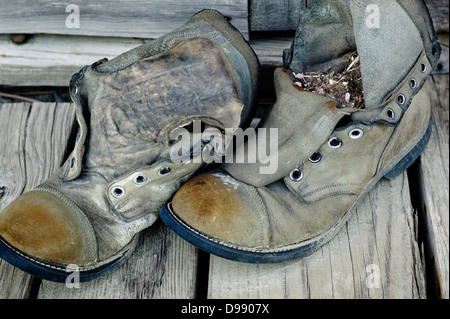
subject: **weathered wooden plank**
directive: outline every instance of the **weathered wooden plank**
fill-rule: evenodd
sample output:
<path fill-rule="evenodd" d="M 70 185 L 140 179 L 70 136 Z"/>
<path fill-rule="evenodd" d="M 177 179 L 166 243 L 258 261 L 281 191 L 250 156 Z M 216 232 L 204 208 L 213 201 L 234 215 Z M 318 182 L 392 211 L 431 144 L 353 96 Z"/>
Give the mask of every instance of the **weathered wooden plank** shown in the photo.
<path fill-rule="evenodd" d="M 110 59 L 144 43 L 144 39 L 111 38 L 76 36 L 48 35 L 36 35 L 27 42 L 19 45 L 14 43 L 8 35 L 0 35 L 0 85 L 23 86 L 67 86 L 72 75 L 77 72 L 85 65 L 91 64 L 105 57 Z M 284 49 L 290 47 L 292 41 L 291 37 L 284 36 L 271 38 L 257 38 L 250 42 L 258 56 L 263 67 L 277 67 L 282 66 L 282 53 Z"/>
<path fill-rule="evenodd" d="M 12 166 L 24 167 L 24 159 L 23 146 L 25 142 L 25 130 L 29 108 L 29 104 L 22 103 L 18 105 L 6 104 L 0 105 L 0 132 L 5 138 L 0 139 L 0 211 L 4 209 L 12 200 L 19 196 L 25 186 L 24 171 L 16 169 L 12 171 Z M 32 277 L 12 266 L 0 259 L 0 298 L 26 298 L 30 290 Z M 20 130 L 16 130 L 17 127 L 23 128 Z"/>
<path fill-rule="evenodd" d="M 295 30 L 297 26 L 300 15 L 306 6 L 307 0 L 250 0 L 249 23 L 250 31 L 278 31 Z M 437 32 L 449 32 L 449 22 L 448 18 L 449 14 L 449 3 L 445 0 L 425 0 L 433 20 L 434 26 Z"/>
<path fill-rule="evenodd" d="M 181 0 L 131 0 L 127 1 L 115 0 L 99 1 L 79 0 L 74 3 L 70 2 L 60 2 L 49 0 L 34 1 L 20 0 L 11 1 L 7 0 L 0 0 L 0 33 L 6 34 L 17 33 L 28 33 L 33 34 L 38 33 L 78 35 L 123 37 L 156 38 L 182 25 L 191 17 L 200 10 L 209 8 L 218 10 L 224 15 L 231 18 L 232 24 L 248 38 L 248 11 L 247 0 L 192 0 L 188 2 Z"/>
<path fill-rule="evenodd" d="M 449 2 L 446 0 L 424 0 L 432 17 L 434 25 L 436 32 L 449 32 Z"/>
<path fill-rule="evenodd" d="M 74 113 L 69 104 L 48 104 L 38 103 L 31 105 L 27 103 L 19 103 L 15 104 L 0 104 L 0 153 L 0 212 L 4 209 L 8 204 L 22 193 L 31 189 L 53 172 L 62 162 L 66 144 L 73 124 Z M 1 260 L 0 265 L 0 298 L 26 298 L 30 290 L 32 277 Z"/>
<path fill-rule="evenodd" d="M 194 14 L 201 9 L 210 8 L 216 9 L 232 19 L 232 23 L 248 38 L 248 30 L 257 31 L 293 30 L 297 25 L 298 19 L 306 0 L 251 0 L 249 7 L 246 0 L 212 0 L 202 1 L 198 0 L 190 1 L 188 6 L 183 0 L 155 1 L 134 0 L 126 2 L 118 0 L 112 0 L 93 3 L 87 0 L 81 0 L 76 2 L 79 12 L 79 27 L 74 23 L 73 14 L 75 13 L 69 3 L 61 3 L 48 0 L 36 2 L 21 0 L 14 1 L 0 0 L 0 33 L 42 33 L 79 35 L 152 38 L 157 37 L 181 25 Z M 444 0 L 425 0 L 428 6 L 434 21 L 436 30 L 440 32 L 448 32 L 448 3 Z M 250 12 L 246 11 L 250 6 Z"/>
<path fill-rule="evenodd" d="M 144 39 L 90 37 L 80 36 L 44 35 L 36 35 L 27 42 L 19 45 L 14 43 L 8 35 L 0 35 L 0 85 L 21 86 L 67 86 L 72 75 L 77 72 L 85 65 L 91 64 L 105 57 L 110 59 L 120 54 L 144 43 Z M 249 42 L 258 56 L 262 66 L 266 68 L 282 67 L 282 54 L 283 50 L 290 47 L 292 42 L 292 37 L 283 33 L 279 36 L 257 36 Z M 435 73 L 448 73 L 448 39 L 446 43 L 442 41 L 444 51 L 442 55 L 439 69 L 435 70 Z"/>
<path fill-rule="evenodd" d="M 445 33 L 438 34 L 438 38 L 442 49 L 440 60 L 437 66 L 433 72 L 433 74 L 449 74 L 449 32 Z"/>
<path fill-rule="evenodd" d="M 426 87 L 429 92 L 432 105 L 433 132 L 430 142 L 421 157 L 421 165 L 422 193 L 424 197 L 424 207 L 422 207 L 426 218 L 426 227 L 431 250 L 431 257 L 434 261 L 434 265 L 440 291 L 441 298 L 449 299 L 449 180 L 449 75 L 436 75 L 427 80 Z"/>
<path fill-rule="evenodd" d="M 91 64 L 105 57 L 110 59 L 137 46 L 145 42 L 141 39 L 117 38 L 87 37 L 55 35 L 36 35 L 27 42 L 19 45 L 14 43 L 8 35 L 0 35 L 0 85 L 23 86 L 68 86 L 70 80 L 73 74 L 77 72 L 85 65 Z"/>
<path fill-rule="evenodd" d="M 424 272 L 416 239 L 414 210 L 411 205 L 407 178 L 405 173 L 392 181 L 382 180 L 369 193 L 359 207 L 357 212 L 335 238 L 311 255 L 304 258 L 279 264 L 257 265 L 234 262 L 212 256 L 210 265 L 209 298 L 216 298 L 346 298 L 423 298 L 425 293 Z"/>
<path fill-rule="evenodd" d="M 43 299 L 57 298 L 70 299 L 176 299 L 195 298 L 195 285 L 197 266 L 197 249 L 177 236 L 158 220 L 155 224 L 145 231 L 136 250 L 125 263 L 110 274 L 90 282 L 80 283 L 78 287 L 68 287 L 62 283 L 43 281 L 38 294 L 38 298 Z"/>
<path fill-rule="evenodd" d="M 306 0 L 250 0 L 250 31 L 280 31 L 295 30 L 298 24 L 299 19 L 301 12 L 305 9 Z"/>
<path fill-rule="evenodd" d="M 195 294 L 195 284 L 197 268 L 197 249 L 177 237 L 159 221 L 144 232 L 138 248 L 124 264 L 107 276 L 91 282 L 80 284 L 80 288 L 69 288 L 64 284 L 42 281 L 38 295 L 38 298 L 193 298 Z M 26 103 L 0 104 L 0 143 L 0 211 L 23 192 L 31 189 L 45 179 L 61 165 L 69 137 L 74 125 L 74 109 L 70 103 L 35 103 L 31 105 Z M 26 298 L 29 294 L 32 277 L 1 260 L 0 265 L 0 298 Z"/>
<path fill-rule="evenodd" d="M 275 68 L 283 66 L 283 50 L 290 48 L 293 40 L 293 35 L 291 36 L 284 34 L 280 36 L 270 36 L 272 37 L 264 36 L 258 36 L 254 37 L 254 39 L 250 41 L 250 44 L 254 50 L 258 57 L 263 68 Z"/>

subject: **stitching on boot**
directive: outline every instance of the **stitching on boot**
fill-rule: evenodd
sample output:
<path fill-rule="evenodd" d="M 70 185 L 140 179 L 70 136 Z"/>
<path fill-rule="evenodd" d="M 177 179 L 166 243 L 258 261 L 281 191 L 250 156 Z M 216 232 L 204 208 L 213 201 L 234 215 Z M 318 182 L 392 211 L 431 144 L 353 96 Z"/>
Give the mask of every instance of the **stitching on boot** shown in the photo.
<path fill-rule="evenodd" d="M 68 206 L 79 216 L 86 222 L 86 224 L 91 231 L 94 238 L 96 238 L 94 229 L 89 220 L 82 210 L 70 199 L 62 193 L 56 190 L 46 187 L 37 187 L 36 190 L 44 191 L 51 194 L 55 196 L 64 202 Z M 95 263 L 98 258 L 98 254 L 91 249 L 98 250 L 97 242 L 92 242 L 88 236 L 88 246 L 89 256 L 95 260 Z"/>

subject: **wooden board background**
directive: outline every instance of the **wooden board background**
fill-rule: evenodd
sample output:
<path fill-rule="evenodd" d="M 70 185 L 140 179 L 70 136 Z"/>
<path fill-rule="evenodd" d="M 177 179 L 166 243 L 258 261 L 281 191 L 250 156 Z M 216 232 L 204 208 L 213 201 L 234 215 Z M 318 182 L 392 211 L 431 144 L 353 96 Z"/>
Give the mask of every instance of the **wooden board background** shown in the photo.
<path fill-rule="evenodd" d="M 431 273 L 435 276 L 437 291 L 434 293 L 447 299 L 449 298 L 449 183 L 449 75 L 441 75 L 439 76 L 434 76 L 427 81 L 426 86 L 431 98 L 432 104 L 433 134 L 427 148 L 421 157 L 420 166 L 420 176 L 421 194 L 418 195 L 422 198 L 419 208 L 425 220 L 423 222 L 428 239 L 426 248 L 429 254 L 429 266 Z"/>
<path fill-rule="evenodd" d="M 102 58 L 112 58 L 141 44 L 145 41 L 162 35 L 180 26 L 198 11 L 204 8 L 217 9 L 230 19 L 231 23 L 248 39 L 265 67 L 278 67 L 282 65 L 282 51 L 290 46 L 299 17 L 308 0 L 194 0 L 187 5 L 181 0 L 134 0 L 126 2 L 121 0 L 94 1 L 80 0 L 76 2 L 80 10 L 80 28 L 67 28 L 65 24 L 70 13 L 65 11 L 68 3 L 57 2 L 50 0 L 33 1 L 25 0 L 0 0 L 0 85 L 17 86 L 67 86 L 72 74 L 78 71 L 85 65 L 91 64 Z M 436 31 L 448 33 L 448 3 L 443 0 L 426 0 L 434 21 Z M 448 72 L 448 58 L 443 62 L 445 71 Z M 25 38 L 20 34 L 28 34 Z"/>
<path fill-rule="evenodd" d="M 426 0 L 437 31 L 447 33 L 440 36 L 444 50 L 441 69 L 426 82 L 433 106 L 433 134 L 429 145 L 419 161 L 407 172 L 392 181 L 381 181 L 366 197 L 357 212 L 337 236 L 315 253 L 302 259 L 275 265 L 252 265 L 233 262 L 201 252 L 172 233 L 160 221 L 144 232 L 137 250 L 126 263 L 107 276 L 71 289 L 62 284 L 39 280 L 0 260 L 0 298 L 198 298 L 405 298 L 449 297 L 448 218 L 449 153 L 448 142 L 449 117 L 448 88 L 448 3 L 441 0 Z M 184 22 L 202 6 L 220 9 L 250 41 L 263 66 L 264 97 L 260 107 L 270 107 L 274 99 L 271 85 L 273 68 L 282 65 L 282 50 L 290 46 L 298 17 L 308 0 L 255 0 L 191 1 L 188 10 L 181 10 L 180 0 L 160 1 L 133 1 L 134 8 L 118 0 L 97 2 L 82 0 L 77 2 L 82 10 L 84 25 L 79 29 L 68 29 L 60 24 L 66 20 L 65 4 L 48 0 L 36 1 L 16 1 L 0 0 L 0 90 L 13 86 L 24 87 L 46 86 L 66 87 L 71 76 L 83 66 L 105 57 L 111 58 L 171 30 Z M 58 168 L 67 154 L 66 145 L 74 131 L 74 111 L 70 103 L 0 103 L 0 211 L 23 192 L 31 189 Z M 29 32 L 23 44 L 16 40 L 22 37 L 11 35 Z M 379 277 L 369 276 L 379 272 Z"/>
<path fill-rule="evenodd" d="M 407 172 L 392 181 L 382 180 L 367 196 L 354 215 L 336 237 L 310 256 L 289 262 L 271 265 L 256 265 L 234 262 L 211 256 L 206 260 L 201 261 L 197 249 L 176 236 L 159 221 L 143 233 L 143 237 L 137 250 L 126 263 L 109 275 L 88 283 L 82 283 L 80 288 L 69 289 L 63 284 L 41 281 L 35 282 L 36 298 L 193 298 L 204 295 L 210 298 L 423 298 L 427 296 L 427 284 L 423 243 L 418 240 L 419 211 L 412 203 Z M 0 210 L 22 192 L 32 188 L 58 167 L 65 156 L 65 146 L 74 126 L 73 109 L 69 103 L 0 104 L 0 126 L 3 139 L 0 156 L 0 187 L 2 194 L 0 201 Z M 448 163 L 448 94 L 448 75 L 437 75 L 430 78 L 427 88 L 432 95 L 434 130 L 432 141 L 422 157 L 420 173 L 424 181 L 423 186 L 428 195 L 425 199 L 431 236 L 429 241 L 434 257 L 439 289 L 444 297 L 448 296 L 448 219 L 448 188 L 435 186 L 434 180 L 440 174 L 444 184 L 448 175 L 448 167 L 435 160 L 428 162 L 427 157 L 440 158 L 443 164 Z M 1 261 L 0 266 L 0 297 L 5 298 L 28 298 L 34 278 Z M 198 291 L 198 279 L 203 276 L 207 281 L 203 291 Z"/>
<path fill-rule="evenodd" d="M 156 38 L 184 24 L 189 18 L 202 9 L 215 9 L 231 19 L 234 25 L 248 38 L 248 5 L 246 0 L 189 0 L 189 5 L 184 5 L 178 0 L 130 0 L 126 1 L 116 0 L 93 1 L 89 0 L 79 0 L 72 2 L 58 2 L 50 0 L 33 1 L 25 0 L 18 0 L 12 1 L 0 0 L 0 33 L 9 34 L 23 33 L 28 34 L 42 33 L 47 34 L 86 35 L 108 37 L 123 37 Z M 73 21 L 70 15 L 75 12 L 68 6 L 72 3 L 78 5 L 80 26 L 71 28 Z M 65 23 L 69 16 L 69 24 Z"/>

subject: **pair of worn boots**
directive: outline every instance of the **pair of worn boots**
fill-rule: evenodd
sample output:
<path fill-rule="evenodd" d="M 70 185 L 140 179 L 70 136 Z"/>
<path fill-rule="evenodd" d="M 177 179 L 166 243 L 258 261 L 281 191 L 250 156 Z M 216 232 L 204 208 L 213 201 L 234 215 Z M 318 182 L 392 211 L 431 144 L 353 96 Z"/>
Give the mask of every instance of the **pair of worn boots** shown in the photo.
<path fill-rule="evenodd" d="M 260 71 L 258 59 L 241 34 L 216 11 L 206 10 L 195 15 L 183 26 L 151 42 L 123 54 L 109 61 L 105 59 L 84 68 L 72 78 L 70 89 L 79 128 L 74 148 L 64 165 L 41 185 L 12 202 L 0 215 L 0 257 L 25 271 L 48 280 L 64 282 L 75 264 L 83 282 L 94 279 L 119 266 L 134 250 L 140 233 L 154 223 L 158 216 L 176 233 L 203 250 L 234 260 L 257 263 L 280 262 L 309 254 L 329 240 L 349 218 L 361 198 L 382 177 L 393 178 L 408 167 L 421 153 L 430 135 L 430 107 L 427 93 L 421 89 L 428 75 L 439 60 L 440 50 L 427 9 L 422 1 L 393 0 L 318 0 L 311 1 L 301 17 L 292 47 L 284 52 L 284 68 L 275 70 L 274 78 L 277 100 L 256 129 L 238 144 L 237 136 L 252 121 L 258 96 Z M 255 162 L 251 160 L 256 149 L 262 156 Z"/>

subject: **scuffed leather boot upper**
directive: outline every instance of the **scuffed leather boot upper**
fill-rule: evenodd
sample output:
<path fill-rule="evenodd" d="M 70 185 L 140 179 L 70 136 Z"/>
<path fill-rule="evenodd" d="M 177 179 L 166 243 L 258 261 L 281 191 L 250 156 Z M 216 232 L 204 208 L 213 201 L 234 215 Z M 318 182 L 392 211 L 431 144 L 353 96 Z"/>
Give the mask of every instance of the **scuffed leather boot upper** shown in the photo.
<path fill-rule="evenodd" d="M 70 93 L 75 105 L 79 128 L 74 148 L 66 162 L 58 171 L 29 194 L 23 195 L 0 214 L 0 235 L 8 246 L 26 254 L 32 262 L 40 261 L 49 266 L 76 264 L 84 271 L 109 262 L 128 251 L 136 234 L 153 223 L 159 214 L 159 209 L 190 176 L 204 165 L 201 161 L 174 163 L 170 156 L 170 149 L 174 142 L 170 134 L 179 127 L 187 127 L 194 121 L 201 121 L 204 126 L 220 129 L 237 128 L 247 123 L 255 102 L 258 82 L 259 63 L 253 52 L 239 33 L 218 12 L 206 10 L 197 14 L 183 26 L 164 36 L 123 54 L 109 61 L 105 59 L 86 67 L 72 77 Z M 27 238 L 32 235 L 38 242 L 32 245 Z M 68 252 L 57 255 L 60 248 Z M 14 222 L 22 227 L 11 227 Z M 194 158 L 202 154 L 189 154 Z"/>
<path fill-rule="evenodd" d="M 266 163 L 229 163 L 222 165 L 222 170 L 197 176 L 181 187 L 165 210 L 163 220 L 186 239 L 211 252 L 227 258 L 250 262 L 276 262 L 303 256 L 315 250 L 331 238 L 348 219 L 362 196 L 383 176 L 392 178 L 408 167 L 425 147 L 429 134 L 430 105 L 427 93 L 421 89 L 426 79 L 439 60 L 440 50 L 427 9 L 422 1 L 360 0 L 310 0 L 300 20 L 292 47 L 284 53 L 284 70 L 278 68 L 274 75 L 277 101 L 262 121 L 261 128 L 278 128 L 278 152 L 267 157 L 272 160 L 278 160 L 278 170 L 273 174 L 260 174 L 258 169 Z M 303 89 L 293 83 L 297 77 L 312 76 L 341 72 L 349 67 L 348 55 L 355 51 L 359 58 L 364 101 L 364 108 L 343 107 L 336 99 Z M 208 187 L 215 187 L 214 197 L 205 195 Z M 244 151 L 248 148 L 244 143 L 238 151 Z M 257 136 L 246 143 L 257 143 Z"/>

